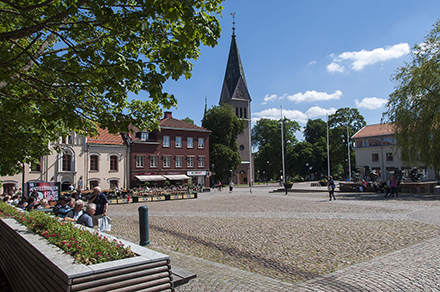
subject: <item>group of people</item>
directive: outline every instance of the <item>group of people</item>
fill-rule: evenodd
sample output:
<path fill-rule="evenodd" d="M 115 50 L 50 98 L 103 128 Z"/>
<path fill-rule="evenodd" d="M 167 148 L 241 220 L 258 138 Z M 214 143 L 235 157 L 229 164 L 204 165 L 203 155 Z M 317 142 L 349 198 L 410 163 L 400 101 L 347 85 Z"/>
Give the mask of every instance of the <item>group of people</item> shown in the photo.
<path fill-rule="evenodd" d="M 388 181 L 381 180 L 378 185 L 378 192 L 384 192 L 385 194 L 385 198 L 389 196 L 390 197 L 394 197 L 394 196 L 398 197 L 398 193 L 397 188 L 398 190 L 399 181 L 394 177 L 390 177 L 388 180 Z"/>
<path fill-rule="evenodd" d="M 18 190 L 10 189 L 3 199 L 4 202 L 25 210 L 30 211 L 34 209 L 45 208 L 49 207 L 49 202 L 47 199 L 43 199 L 39 200 L 38 194 L 35 192 L 31 192 L 29 196 L 23 195 L 21 189 Z"/>
<path fill-rule="evenodd" d="M 89 200 L 84 211 L 85 202 L 83 200 L 72 197 L 67 197 L 63 195 L 60 195 L 55 206 L 51 209 L 47 199 L 42 199 L 38 201 L 38 198 L 31 192 L 30 196 L 25 196 L 15 195 L 11 199 L 10 195 L 6 195 L 3 200 L 5 202 L 27 211 L 31 211 L 35 209 L 45 209 L 42 210 L 64 219 L 64 220 L 73 222 L 92 228 L 98 225 L 98 216 L 107 216 L 108 204 L 108 200 L 105 194 L 101 192 L 101 188 L 96 186 L 93 190 L 93 194 Z"/>

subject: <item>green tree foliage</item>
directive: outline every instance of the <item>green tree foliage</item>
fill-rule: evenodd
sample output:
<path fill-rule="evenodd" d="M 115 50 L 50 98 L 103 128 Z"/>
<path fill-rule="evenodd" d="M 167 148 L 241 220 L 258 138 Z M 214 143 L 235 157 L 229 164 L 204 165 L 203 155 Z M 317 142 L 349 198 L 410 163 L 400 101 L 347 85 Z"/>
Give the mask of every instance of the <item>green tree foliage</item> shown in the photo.
<path fill-rule="evenodd" d="M 327 174 L 327 144 L 326 140 L 327 130 L 327 123 L 320 119 L 316 119 L 314 120 L 308 120 L 308 121 L 304 129 L 304 133 L 305 141 L 296 144 L 288 150 L 286 158 L 287 163 L 286 164 L 287 173 L 292 176 L 296 176 L 299 175 L 305 177 L 309 177 L 312 173 L 316 179 Z"/>
<path fill-rule="evenodd" d="M 260 177 L 264 179 L 267 177 L 271 179 L 277 178 L 281 175 L 280 170 L 282 170 L 281 120 L 260 119 L 252 130 L 252 145 L 258 148 L 258 151 L 255 155 L 254 161 L 256 172 L 260 173 Z M 297 139 L 294 133 L 300 130 L 300 127 L 298 123 L 289 119 L 283 118 L 283 130 L 285 153 L 285 155 L 290 147 L 297 143 Z M 265 174 L 263 178 L 263 170 Z"/>
<path fill-rule="evenodd" d="M 338 176 L 348 176 L 348 144 L 351 136 L 352 136 L 366 125 L 365 119 L 356 108 L 340 108 L 333 114 L 329 116 L 329 121 L 328 121 L 330 130 L 329 134 L 331 174 Z M 353 150 L 352 144 L 350 142 L 350 160 L 352 169 L 356 166 L 355 153 Z M 348 129 L 348 140 L 347 137 L 347 127 Z M 345 171 L 340 173 L 341 169 Z"/>
<path fill-rule="evenodd" d="M 215 178 L 221 180 L 230 176 L 230 171 L 236 172 L 235 171 L 241 162 L 241 158 L 238 151 L 237 141 L 238 134 L 243 133 L 246 121 L 237 117 L 234 113 L 232 107 L 226 104 L 219 106 L 215 106 L 208 110 L 204 116 L 202 122 L 202 127 L 211 130 L 209 145 L 210 149 L 210 161 L 214 166 Z"/>
<path fill-rule="evenodd" d="M 396 83 L 395 91 L 391 94 L 383 116 L 383 121 L 393 123 L 397 147 L 400 151 L 401 155 L 401 159 L 410 165 L 416 165 L 422 163 L 428 166 L 432 166 L 436 169 L 440 169 L 440 130 L 439 132 L 440 121 L 440 19 L 434 25 L 432 30 L 425 38 L 423 43 L 414 46 L 412 53 L 412 60 L 399 68 L 393 78 Z"/>
<path fill-rule="evenodd" d="M 157 1 L 121 0 L 55 0 L 51 1 L 16 0 L 0 2 L 0 120 L 0 134 L 2 141 L 0 148 L 0 175 L 11 174 L 21 171 L 21 162 L 29 163 L 48 153 L 48 143 L 72 132 L 89 135 L 97 134 L 97 127 L 106 128 L 111 132 L 127 131 L 129 123 L 143 129 L 155 128 L 162 114 L 162 109 L 177 105 L 174 96 L 163 91 L 163 83 L 169 79 L 189 78 L 192 67 L 191 60 L 198 59 L 200 45 L 215 46 L 220 33 L 220 27 L 215 15 L 221 12 L 221 0 L 179 0 Z M 138 94 L 145 90 L 149 96 L 144 100 L 128 100 L 129 92 Z"/>
<path fill-rule="evenodd" d="M 194 120 L 188 117 L 185 118 L 181 120 L 184 121 L 186 122 L 194 125 Z"/>
<path fill-rule="evenodd" d="M 327 126 L 326 122 L 321 119 L 315 119 L 313 120 L 308 120 L 306 125 L 304 129 L 304 135 L 305 141 L 314 144 L 321 141 L 323 139 L 321 138 L 326 138 L 327 132 Z"/>

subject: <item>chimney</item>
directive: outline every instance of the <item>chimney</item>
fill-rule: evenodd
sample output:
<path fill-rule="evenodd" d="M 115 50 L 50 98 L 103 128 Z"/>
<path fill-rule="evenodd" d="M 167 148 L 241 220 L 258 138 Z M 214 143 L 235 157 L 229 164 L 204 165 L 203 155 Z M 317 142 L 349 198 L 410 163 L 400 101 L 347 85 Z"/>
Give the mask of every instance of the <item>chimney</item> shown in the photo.
<path fill-rule="evenodd" d="M 170 111 L 165 111 L 164 114 L 164 119 L 167 118 L 172 118 L 172 112 Z"/>

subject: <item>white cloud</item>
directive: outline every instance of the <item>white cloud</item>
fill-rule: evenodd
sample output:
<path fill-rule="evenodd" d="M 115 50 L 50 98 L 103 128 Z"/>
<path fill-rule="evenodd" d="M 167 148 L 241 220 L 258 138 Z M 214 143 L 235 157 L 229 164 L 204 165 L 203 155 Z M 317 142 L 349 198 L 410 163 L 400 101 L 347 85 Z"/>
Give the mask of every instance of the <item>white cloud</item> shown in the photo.
<path fill-rule="evenodd" d="M 266 104 L 270 101 L 274 101 L 274 100 L 278 99 L 278 96 L 274 94 L 270 95 L 267 94 L 264 98 L 264 102 L 261 104 Z"/>
<path fill-rule="evenodd" d="M 293 95 L 286 95 L 279 98 L 286 98 L 290 101 L 292 101 L 296 103 L 305 102 L 311 102 L 327 100 L 335 100 L 340 99 L 341 95 L 342 97 L 342 93 L 340 90 L 336 90 L 333 94 L 329 94 L 325 92 L 319 92 L 312 90 L 314 91 L 307 91 L 304 93 L 297 93 Z"/>
<path fill-rule="evenodd" d="M 333 73 L 333 72 L 337 72 L 341 73 L 345 71 L 345 70 L 344 66 L 342 66 L 335 62 L 333 62 L 327 66 L 327 71 Z"/>
<path fill-rule="evenodd" d="M 355 100 L 356 106 L 359 108 L 364 108 L 368 109 L 373 110 L 380 108 L 387 103 L 388 100 L 375 97 L 368 97 L 363 99 L 359 102 L 358 100 Z"/>
<path fill-rule="evenodd" d="M 315 119 L 321 117 L 325 120 L 326 114 L 331 114 L 335 113 L 337 109 L 333 108 L 325 109 L 316 106 L 310 108 L 306 113 L 296 110 L 287 110 L 283 108 L 282 115 L 290 120 L 294 120 L 301 124 L 306 124 L 308 119 Z M 269 108 L 271 109 L 266 109 L 260 112 L 252 113 L 253 117 L 251 121 L 256 122 L 260 119 L 264 118 L 274 120 L 279 120 L 281 117 L 281 112 L 279 108 Z"/>
<path fill-rule="evenodd" d="M 306 115 L 307 115 L 309 119 L 314 119 L 320 117 L 325 117 L 327 114 L 330 115 L 335 113 L 337 109 L 335 108 L 324 109 L 317 106 L 313 107 L 312 107 L 307 110 Z"/>
<path fill-rule="evenodd" d="M 312 61 L 308 64 L 311 65 L 317 64 L 316 63 L 316 61 Z"/>
<path fill-rule="evenodd" d="M 266 104 L 273 101 L 286 98 L 290 101 L 297 103 L 304 102 L 311 102 L 331 100 L 335 100 L 339 99 L 343 95 L 341 91 L 337 89 L 334 93 L 330 94 L 329 94 L 325 92 L 319 92 L 312 90 L 314 91 L 306 91 L 305 93 L 301 93 L 301 92 L 291 95 L 285 94 L 281 96 L 278 96 L 274 94 L 271 95 L 267 94 L 264 98 L 264 102 L 261 104 Z"/>
<path fill-rule="evenodd" d="M 383 48 L 377 48 L 371 51 L 362 50 L 355 52 L 345 52 L 341 54 L 336 57 L 332 54 L 333 62 L 327 66 L 327 71 L 332 72 L 343 72 L 344 64 L 348 63 L 347 66 L 351 67 L 355 71 L 359 71 L 365 68 L 365 66 L 371 65 L 380 62 L 384 62 L 393 59 L 399 58 L 406 55 L 410 52 L 410 48 L 408 43 L 401 43 L 396 45 L 390 46 Z"/>

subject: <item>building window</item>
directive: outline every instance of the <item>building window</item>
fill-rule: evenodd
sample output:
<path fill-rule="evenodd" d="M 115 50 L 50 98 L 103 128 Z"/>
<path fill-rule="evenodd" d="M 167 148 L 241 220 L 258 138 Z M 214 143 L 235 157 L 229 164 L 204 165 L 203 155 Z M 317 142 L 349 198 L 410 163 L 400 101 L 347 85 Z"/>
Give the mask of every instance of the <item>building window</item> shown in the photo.
<path fill-rule="evenodd" d="M 368 147 L 368 140 L 364 140 L 364 147 Z"/>
<path fill-rule="evenodd" d="M 239 115 L 238 108 L 235 108 L 236 112 L 236 116 L 239 117 Z"/>
<path fill-rule="evenodd" d="M 177 148 L 181 148 L 182 146 L 182 137 L 178 136 L 176 136 L 175 141 L 175 147 Z"/>
<path fill-rule="evenodd" d="M 193 148 L 193 137 L 188 137 L 187 140 L 187 148 Z"/>
<path fill-rule="evenodd" d="M 202 138 L 198 138 L 198 148 L 200 149 L 204 149 L 204 139 Z"/>
<path fill-rule="evenodd" d="M 66 153 L 64 153 L 62 160 L 63 164 L 62 165 L 62 170 L 65 171 L 71 171 L 72 169 L 72 156 L 70 154 Z"/>
<path fill-rule="evenodd" d="M 198 157 L 198 167 L 200 168 L 205 167 L 205 157 Z"/>
<path fill-rule="evenodd" d="M 42 160 L 40 156 L 39 161 L 40 162 L 32 162 L 31 165 L 31 171 L 40 172 L 41 172 L 41 168 Z"/>
<path fill-rule="evenodd" d="M 98 166 L 99 156 L 97 155 L 91 155 L 90 158 L 90 171 L 98 171 Z"/>
<path fill-rule="evenodd" d="M 67 138 L 68 142 L 68 144 L 73 144 L 73 135 L 69 135 Z"/>
<path fill-rule="evenodd" d="M 90 188 L 91 189 L 93 190 L 95 187 L 99 186 L 99 181 L 97 180 L 93 180 L 89 182 Z"/>
<path fill-rule="evenodd" d="M 170 156 L 164 156 L 163 159 L 163 167 L 168 167 L 169 169 L 170 165 Z"/>
<path fill-rule="evenodd" d="M 244 118 L 247 119 L 247 108 L 244 108 Z"/>
<path fill-rule="evenodd" d="M 170 147 L 170 137 L 168 136 L 163 136 L 163 147 Z"/>
<path fill-rule="evenodd" d="M 145 132 L 142 132 L 141 135 L 141 140 L 144 141 L 148 140 L 149 138 L 149 133 Z"/>
<path fill-rule="evenodd" d="M 136 156 L 136 168 L 143 168 L 144 166 L 144 156 Z"/>
<path fill-rule="evenodd" d="M 372 153 L 372 162 L 379 162 L 379 154 L 377 153 Z"/>
<path fill-rule="evenodd" d="M 179 168 L 182 167 L 182 156 L 176 156 L 176 168 L 179 167 Z"/>
<path fill-rule="evenodd" d="M 187 157 L 187 167 L 194 167 L 194 157 Z"/>
<path fill-rule="evenodd" d="M 150 168 L 157 168 L 157 156 L 150 156 Z"/>
<path fill-rule="evenodd" d="M 118 157 L 117 155 L 113 155 L 111 156 L 110 157 L 110 170 L 113 171 L 118 171 Z"/>
<path fill-rule="evenodd" d="M 113 189 L 119 188 L 118 187 L 118 180 L 111 180 L 110 183 L 110 188 Z"/>
<path fill-rule="evenodd" d="M 386 161 L 390 162 L 393 161 L 393 153 L 389 152 L 387 153 L 386 154 Z"/>

